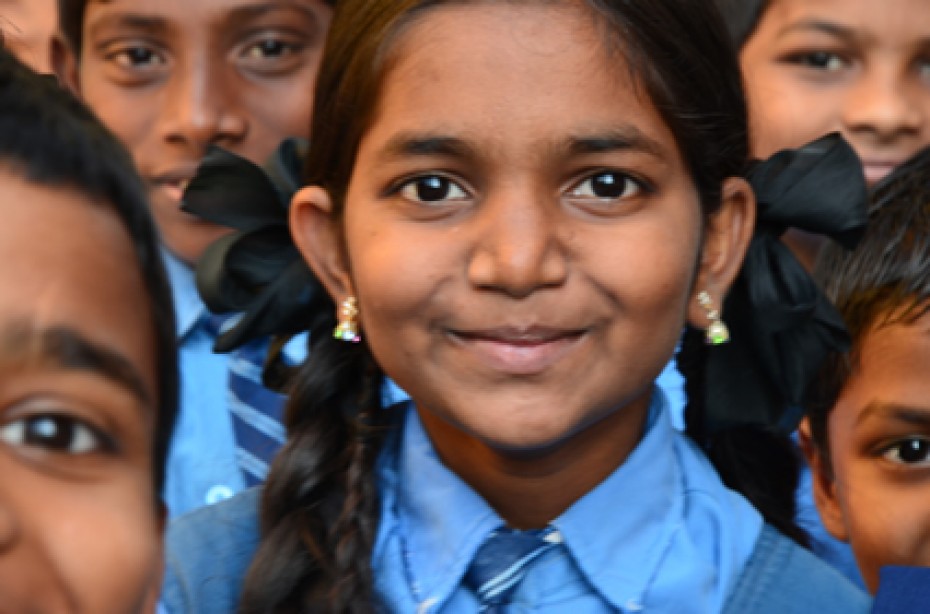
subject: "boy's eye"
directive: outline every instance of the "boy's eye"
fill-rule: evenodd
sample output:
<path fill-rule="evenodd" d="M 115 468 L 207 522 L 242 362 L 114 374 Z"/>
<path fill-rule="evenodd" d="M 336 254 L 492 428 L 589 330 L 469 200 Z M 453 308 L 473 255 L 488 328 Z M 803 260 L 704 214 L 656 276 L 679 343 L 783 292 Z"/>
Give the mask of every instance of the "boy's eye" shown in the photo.
<path fill-rule="evenodd" d="M 584 198 L 594 198 L 604 200 L 613 200 L 631 197 L 636 195 L 643 189 L 634 179 L 622 173 L 616 172 L 600 172 L 581 181 L 570 192 L 570 196 Z"/>
<path fill-rule="evenodd" d="M 402 197 L 412 201 L 427 203 L 433 203 L 452 200 L 463 200 L 468 198 L 467 193 L 453 181 L 441 175 L 428 175 L 415 178 L 402 185 L 399 192 Z"/>
<path fill-rule="evenodd" d="M 254 59 L 279 58 L 297 50 L 294 45 L 278 39 L 267 39 L 259 42 L 248 47 L 245 52 L 245 58 Z"/>
<path fill-rule="evenodd" d="M 138 46 L 123 49 L 116 52 L 112 56 L 116 63 L 123 67 L 130 68 L 144 67 L 164 64 L 163 58 L 152 49 L 145 47 Z"/>
<path fill-rule="evenodd" d="M 894 443 L 889 447 L 885 449 L 882 455 L 885 459 L 898 463 L 911 465 L 918 464 L 927 464 L 930 459 L 930 440 L 918 437 L 911 437 Z"/>
<path fill-rule="evenodd" d="M 835 53 L 826 51 L 813 51 L 795 55 L 790 60 L 795 63 L 803 66 L 825 71 L 836 71 L 845 67 L 846 61 L 841 57 Z"/>
<path fill-rule="evenodd" d="M 90 426 L 69 416 L 57 414 L 46 414 L 21 418 L 0 426 L 0 441 L 11 446 L 24 446 L 42 449 L 51 452 L 75 455 L 98 452 L 110 447 L 106 437 Z"/>

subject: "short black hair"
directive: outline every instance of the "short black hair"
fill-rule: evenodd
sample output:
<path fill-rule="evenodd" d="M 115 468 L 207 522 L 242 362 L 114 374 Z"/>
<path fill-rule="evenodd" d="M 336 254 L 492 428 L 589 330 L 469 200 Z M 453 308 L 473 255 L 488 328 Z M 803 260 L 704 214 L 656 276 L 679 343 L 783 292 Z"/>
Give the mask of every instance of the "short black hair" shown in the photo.
<path fill-rule="evenodd" d="M 84 18 L 87 4 L 91 0 L 58 0 L 59 18 L 59 28 L 66 42 L 71 48 L 76 57 L 80 57 L 82 46 L 82 35 Z M 337 0 L 324 0 L 326 4 L 335 7 Z"/>
<path fill-rule="evenodd" d="M 827 459 L 829 446 L 826 430 L 827 419 L 849 377 L 857 370 L 863 337 L 875 329 L 894 324 L 914 322 L 930 310 L 930 147 L 917 154 L 877 185 L 873 192 L 867 231 L 855 250 L 848 252 L 835 244 L 824 246 L 814 270 L 814 276 L 843 317 L 852 341 L 851 351 L 831 355 L 813 382 L 807 404 L 813 438 Z"/>
<path fill-rule="evenodd" d="M 156 359 L 159 402 L 155 419 L 153 478 L 156 491 L 160 493 L 164 482 L 165 461 L 178 406 L 178 370 L 173 300 L 162 262 L 157 234 L 149 212 L 145 185 L 139 177 L 129 154 L 118 141 L 85 107 L 51 77 L 38 75 L 27 68 L 8 51 L 0 47 L 0 162 L 31 183 L 47 187 L 72 189 L 111 209 L 121 222 L 134 246 L 135 262 L 126 265 L 139 267 L 146 287 L 156 342 Z"/>

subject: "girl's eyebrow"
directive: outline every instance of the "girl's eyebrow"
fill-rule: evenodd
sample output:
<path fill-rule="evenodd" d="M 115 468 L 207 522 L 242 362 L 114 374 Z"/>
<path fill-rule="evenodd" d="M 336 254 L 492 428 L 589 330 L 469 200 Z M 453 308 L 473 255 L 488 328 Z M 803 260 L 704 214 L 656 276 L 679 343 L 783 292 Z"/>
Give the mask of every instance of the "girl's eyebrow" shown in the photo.
<path fill-rule="evenodd" d="M 563 152 L 571 156 L 612 152 L 617 151 L 635 151 L 661 158 L 667 153 L 660 143 L 633 126 L 620 129 L 582 133 L 568 137 L 563 141 L 556 143 L 548 149 L 558 152 Z M 475 149 L 464 139 L 456 137 L 417 133 L 399 133 L 391 138 L 381 150 L 381 155 L 386 158 L 416 156 L 444 156 L 462 158 L 474 157 Z"/>
<path fill-rule="evenodd" d="M 607 153 L 615 151 L 634 151 L 651 155 L 655 157 L 662 157 L 667 153 L 661 144 L 656 140 L 648 136 L 634 126 L 629 126 L 622 129 L 576 135 L 569 138 L 565 149 L 572 155 Z"/>
<path fill-rule="evenodd" d="M 381 156 L 387 158 L 415 156 L 435 156 L 468 157 L 474 153 L 473 149 L 465 140 L 455 137 L 435 135 L 424 133 L 403 132 L 391 138 L 381 150 Z"/>
<path fill-rule="evenodd" d="M 17 321 L 0 330 L 0 364 L 11 364 L 15 366 L 48 366 L 56 368 L 89 372 L 102 377 L 119 386 L 137 398 L 143 406 L 150 406 L 151 400 L 141 375 L 129 360 L 122 354 L 93 342 L 74 329 L 66 326 L 57 325 L 46 328 L 36 326 L 26 321 Z"/>
<path fill-rule="evenodd" d="M 785 26 L 777 33 L 776 38 L 780 38 L 796 32 L 807 32 L 814 31 L 833 36 L 850 42 L 856 40 L 858 37 L 857 33 L 851 28 L 834 22 L 817 19 L 809 19 L 791 23 Z"/>

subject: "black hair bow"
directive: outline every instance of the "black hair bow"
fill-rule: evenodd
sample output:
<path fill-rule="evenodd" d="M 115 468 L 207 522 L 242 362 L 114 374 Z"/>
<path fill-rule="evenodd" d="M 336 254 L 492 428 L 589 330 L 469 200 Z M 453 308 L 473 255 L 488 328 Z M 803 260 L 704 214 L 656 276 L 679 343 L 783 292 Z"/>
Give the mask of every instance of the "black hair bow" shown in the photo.
<path fill-rule="evenodd" d="M 837 134 L 828 135 L 796 150 L 785 150 L 752 167 L 747 177 L 758 199 L 757 225 L 742 269 L 724 304 L 723 315 L 731 331 L 733 343 L 709 348 L 705 365 L 705 428 L 710 432 L 743 425 L 773 427 L 784 432 L 794 431 L 801 416 L 804 392 L 829 351 L 845 351 L 851 343 L 842 318 L 780 238 L 788 226 L 828 236 L 851 250 L 864 233 L 867 216 L 868 190 L 856 152 Z"/>
<path fill-rule="evenodd" d="M 242 313 L 237 322 L 217 338 L 214 348 L 218 353 L 231 351 L 251 340 L 269 335 L 284 336 L 293 335 L 307 330 L 310 305 L 323 290 L 294 245 L 288 229 L 288 208 L 292 196 L 300 186 L 301 171 L 308 143 L 297 139 L 285 140 L 264 167 L 218 147 L 211 148 L 185 192 L 183 209 L 212 222 L 234 228 L 235 232 L 220 239 L 208 247 L 197 266 L 196 279 L 198 291 L 212 313 Z M 282 343 L 272 345 L 272 354 L 266 362 L 266 381 L 269 366 L 278 361 Z"/>

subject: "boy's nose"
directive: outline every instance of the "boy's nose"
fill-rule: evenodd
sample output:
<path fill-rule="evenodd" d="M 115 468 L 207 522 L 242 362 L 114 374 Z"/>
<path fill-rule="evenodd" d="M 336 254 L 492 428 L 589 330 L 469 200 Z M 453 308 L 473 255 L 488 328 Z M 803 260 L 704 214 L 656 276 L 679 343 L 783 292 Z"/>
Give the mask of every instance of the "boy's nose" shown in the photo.
<path fill-rule="evenodd" d="M 176 81 L 171 89 L 162 112 L 163 134 L 170 141 L 182 143 L 201 151 L 211 144 L 230 147 L 244 139 L 248 131 L 248 120 L 240 110 L 235 88 L 228 82 L 231 78 L 223 74 L 223 66 L 203 66 L 197 69 L 178 70 L 174 77 Z"/>
<path fill-rule="evenodd" d="M 469 258 L 467 273 L 471 284 L 476 287 L 497 290 L 517 298 L 522 298 L 542 288 L 559 286 L 566 281 L 568 273 L 568 259 L 563 238 L 564 228 L 559 227 L 560 218 L 556 209 L 530 194 L 512 193 L 484 201 L 477 215 L 476 243 Z"/>
<path fill-rule="evenodd" d="M 844 113 L 844 121 L 848 130 L 854 134 L 867 134 L 881 143 L 887 143 L 919 132 L 926 121 L 927 93 L 914 91 L 916 87 L 894 68 L 877 66 L 866 69 L 848 98 Z"/>

